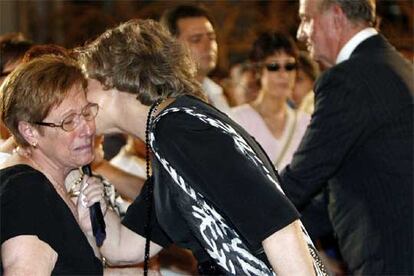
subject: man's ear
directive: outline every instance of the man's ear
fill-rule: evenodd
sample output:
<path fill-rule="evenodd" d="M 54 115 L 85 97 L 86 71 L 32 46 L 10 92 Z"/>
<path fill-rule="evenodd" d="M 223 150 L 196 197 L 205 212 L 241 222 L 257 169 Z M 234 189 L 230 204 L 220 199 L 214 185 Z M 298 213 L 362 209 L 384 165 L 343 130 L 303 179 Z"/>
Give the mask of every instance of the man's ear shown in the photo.
<path fill-rule="evenodd" d="M 348 26 L 349 21 L 346 15 L 342 9 L 339 5 L 332 5 L 333 20 L 334 26 L 337 28 L 343 28 L 347 26 Z"/>
<path fill-rule="evenodd" d="M 24 121 L 20 121 L 18 124 L 18 128 L 19 132 L 29 144 L 35 147 L 36 145 L 37 147 L 38 141 L 39 133 L 37 129 L 33 127 L 30 123 Z"/>

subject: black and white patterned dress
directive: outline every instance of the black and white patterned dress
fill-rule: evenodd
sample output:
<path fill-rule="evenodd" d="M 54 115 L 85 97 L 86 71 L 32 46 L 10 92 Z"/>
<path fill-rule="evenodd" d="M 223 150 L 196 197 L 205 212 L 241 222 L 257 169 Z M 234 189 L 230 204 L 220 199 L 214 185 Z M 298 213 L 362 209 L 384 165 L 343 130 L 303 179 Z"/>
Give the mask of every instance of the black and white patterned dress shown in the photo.
<path fill-rule="evenodd" d="M 291 223 L 299 217 L 297 211 L 284 195 L 277 180 L 277 176 L 272 164 L 256 141 L 223 113 L 195 98 L 188 96 L 183 96 L 178 98 L 155 118 L 149 135 L 151 147 L 155 157 L 153 161 L 155 215 L 152 222 L 153 231 L 152 240 L 164 247 L 173 242 L 182 247 L 189 248 L 200 262 L 213 259 L 227 275 L 275 275 L 262 249 L 261 242 L 267 237 Z M 145 198 L 138 197 L 128 210 L 123 223 L 132 230 L 144 236 Z M 306 240 L 312 253 L 316 252 L 303 227 Z M 315 260 L 315 269 L 318 275 L 323 275 L 321 268 Z"/>

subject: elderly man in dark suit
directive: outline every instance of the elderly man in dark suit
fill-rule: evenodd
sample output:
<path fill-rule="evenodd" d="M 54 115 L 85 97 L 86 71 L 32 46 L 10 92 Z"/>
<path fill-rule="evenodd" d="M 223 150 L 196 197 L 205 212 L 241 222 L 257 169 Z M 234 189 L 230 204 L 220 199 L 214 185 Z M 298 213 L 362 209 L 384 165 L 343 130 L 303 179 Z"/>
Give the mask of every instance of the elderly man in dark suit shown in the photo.
<path fill-rule="evenodd" d="M 315 110 L 310 124 L 291 164 L 281 174 L 283 189 L 298 208 L 302 209 L 318 191 L 326 187 L 329 194 L 329 213 L 341 251 L 351 273 L 359 275 L 413 275 L 413 98 L 414 92 L 413 67 L 372 27 L 375 19 L 375 0 L 300 0 L 300 10 L 301 24 L 298 31 L 298 38 L 306 42 L 309 51 L 315 60 L 330 68 L 319 79 L 315 85 Z"/>

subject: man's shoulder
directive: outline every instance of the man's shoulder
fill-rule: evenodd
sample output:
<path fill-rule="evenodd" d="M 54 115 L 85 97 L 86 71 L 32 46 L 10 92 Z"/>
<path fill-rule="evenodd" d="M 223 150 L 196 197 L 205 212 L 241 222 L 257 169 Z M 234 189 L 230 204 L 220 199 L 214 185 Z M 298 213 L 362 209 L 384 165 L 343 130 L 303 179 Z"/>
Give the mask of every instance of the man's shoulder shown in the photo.
<path fill-rule="evenodd" d="M 354 86 L 360 87 L 364 85 L 369 85 L 373 82 L 384 81 L 390 77 L 391 77 L 390 72 L 406 70 L 406 63 L 404 63 L 404 59 L 391 47 L 385 42 L 388 42 L 381 37 L 375 36 L 368 39 L 366 43 L 374 41 L 385 41 L 382 45 L 372 46 L 366 45 L 362 45 L 361 48 L 357 48 L 350 58 L 338 64 L 337 64 L 323 72 L 316 83 L 316 90 L 322 86 L 333 82 L 340 83 L 346 82 L 349 86 L 356 87 Z M 377 79 L 379 75 L 384 75 L 383 79 Z"/>
<path fill-rule="evenodd" d="M 366 72 L 354 66 L 347 60 L 325 71 L 317 80 L 314 87 L 315 99 L 315 104 L 323 98 L 323 99 L 335 102 L 340 101 L 342 102 L 345 98 L 360 98 L 364 93 L 359 93 L 360 91 L 370 89 L 369 79 L 365 77 Z M 357 105 L 357 102 L 353 103 Z"/>
<path fill-rule="evenodd" d="M 330 83 L 338 83 L 338 80 L 342 79 L 346 78 L 345 77 L 344 73 L 350 69 L 350 65 L 344 63 L 348 62 L 346 61 L 342 63 L 334 66 L 324 71 L 315 82 L 315 95 L 317 95 L 321 88 Z"/>
<path fill-rule="evenodd" d="M 316 81 L 316 89 L 322 84 L 333 82 L 339 83 L 345 81 L 350 81 L 354 82 L 359 80 L 361 76 L 367 73 L 373 73 L 372 71 L 370 72 L 367 71 L 367 68 L 374 66 L 374 62 L 379 62 L 368 58 L 364 58 L 360 56 L 355 56 L 357 57 L 352 57 L 340 63 L 335 65 L 328 69 L 324 71 Z"/>

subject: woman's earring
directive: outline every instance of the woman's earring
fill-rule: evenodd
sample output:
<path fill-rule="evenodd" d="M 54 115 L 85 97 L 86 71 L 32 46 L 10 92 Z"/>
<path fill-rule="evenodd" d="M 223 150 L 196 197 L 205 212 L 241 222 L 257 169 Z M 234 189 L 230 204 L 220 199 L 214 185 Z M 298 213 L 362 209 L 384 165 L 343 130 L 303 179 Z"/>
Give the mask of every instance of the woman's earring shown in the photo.
<path fill-rule="evenodd" d="M 37 142 L 34 142 L 31 144 L 33 148 L 36 148 L 38 144 Z"/>

